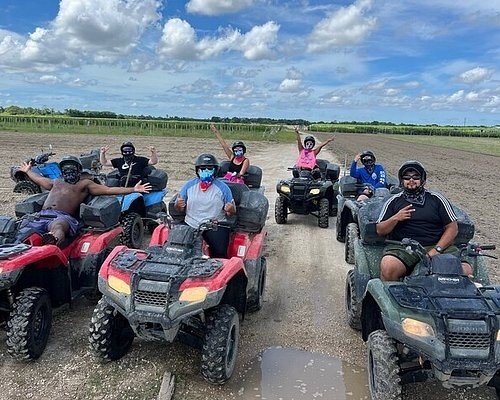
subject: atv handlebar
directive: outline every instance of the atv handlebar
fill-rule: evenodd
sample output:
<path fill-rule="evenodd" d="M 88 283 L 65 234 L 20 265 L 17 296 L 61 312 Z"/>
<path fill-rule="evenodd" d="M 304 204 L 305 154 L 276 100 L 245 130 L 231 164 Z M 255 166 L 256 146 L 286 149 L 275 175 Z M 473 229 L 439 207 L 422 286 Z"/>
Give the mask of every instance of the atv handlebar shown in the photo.
<path fill-rule="evenodd" d="M 498 257 L 482 253 L 482 251 L 487 250 L 495 250 L 497 245 L 481 245 L 477 243 L 473 242 L 467 242 L 469 243 L 458 246 L 461 256 L 465 254 L 472 257 L 483 256 L 494 258 Z M 393 244 L 406 246 L 419 255 L 423 260 L 427 253 L 425 247 L 421 245 L 418 241 L 408 238 L 404 238 L 400 241 L 387 239 L 384 241 L 388 244 Z"/>

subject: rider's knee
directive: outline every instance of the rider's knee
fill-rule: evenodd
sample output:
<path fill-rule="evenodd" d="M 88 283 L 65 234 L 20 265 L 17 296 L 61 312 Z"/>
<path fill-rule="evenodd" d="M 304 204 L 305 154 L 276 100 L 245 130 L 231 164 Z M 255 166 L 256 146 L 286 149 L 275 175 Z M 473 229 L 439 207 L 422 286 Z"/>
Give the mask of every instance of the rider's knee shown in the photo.
<path fill-rule="evenodd" d="M 473 276 L 473 269 L 471 265 L 467 262 L 462 262 L 461 264 L 464 275 L 469 276 Z"/>

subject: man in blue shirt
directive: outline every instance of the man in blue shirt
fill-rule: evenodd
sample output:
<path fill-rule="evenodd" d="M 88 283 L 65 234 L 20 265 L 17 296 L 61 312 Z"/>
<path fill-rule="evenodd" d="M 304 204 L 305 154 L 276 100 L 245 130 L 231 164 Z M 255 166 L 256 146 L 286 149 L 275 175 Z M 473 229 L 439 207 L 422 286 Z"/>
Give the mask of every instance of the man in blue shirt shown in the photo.
<path fill-rule="evenodd" d="M 186 210 L 185 223 L 193 228 L 197 229 L 201 223 L 214 219 L 221 220 L 228 216 L 235 214 L 236 209 L 232 193 L 229 187 L 223 182 L 216 178 L 219 164 L 216 158 L 210 154 L 202 154 L 196 159 L 195 166 L 195 170 L 197 177 L 190 180 L 185 183 L 177 197 L 175 203 L 175 207 L 179 210 Z M 212 257 L 219 257 L 223 258 L 227 257 L 227 250 L 229 243 L 230 232 L 228 228 L 219 227 L 217 231 L 210 230 L 203 233 L 203 236 L 209 246 Z"/>
<path fill-rule="evenodd" d="M 362 201 L 366 200 L 373 195 L 373 190 L 377 188 L 386 188 L 386 174 L 382 165 L 375 163 L 376 159 L 374 153 L 370 151 L 364 151 L 363 153 L 357 154 L 351 164 L 350 171 L 350 176 L 356 178 L 360 184 L 367 184 L 366 187 L 363 187 L 360 194 L 357 199 L 358 201 Z M 357 168 L 358 161 L 362 161 L 363 167 Z"/>

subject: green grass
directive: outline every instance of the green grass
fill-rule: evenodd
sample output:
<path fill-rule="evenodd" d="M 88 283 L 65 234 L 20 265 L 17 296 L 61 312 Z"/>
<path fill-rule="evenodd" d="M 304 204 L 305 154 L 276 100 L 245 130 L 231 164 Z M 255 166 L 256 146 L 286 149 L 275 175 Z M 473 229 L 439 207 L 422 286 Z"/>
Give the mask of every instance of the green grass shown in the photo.
<path fill-rule="evenodd" d="M 500 156 L 500 138 L 471 137 L 458 137 L 436 136 L 422 136 L 414 135 L 410 136 L 406 135 L 383 135 L 384 137 L 396 139 L 409 142 L 449 148 L 496 156 Z"/>
<path fill-rule="evenodd" d="M 98 119 L 67 117 L 60 117 L 0 116 L 0 131 L 29 133 L 64 134 L 86 134 L 136 136 L 175 137 L 213 138 L 214 134 L 209 129 L 210 122 L 162 121 L 142 120 Z M 294 132 L 281 125 L 221 123 L 216 125 L 223 135 L 230 140 L 244 140 L 251 141 L 268 140 L 280 142 L 289 142 L 294 140 Z"/>

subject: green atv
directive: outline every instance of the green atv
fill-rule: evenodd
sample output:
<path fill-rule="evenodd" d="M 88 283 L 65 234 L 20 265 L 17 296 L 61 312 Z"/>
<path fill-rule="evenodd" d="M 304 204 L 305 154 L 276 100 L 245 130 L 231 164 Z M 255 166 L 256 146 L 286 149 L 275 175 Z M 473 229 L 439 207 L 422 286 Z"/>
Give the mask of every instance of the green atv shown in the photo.
<path fill-rule="evenodd" d="M 343 176 L 339 181 L 339 188 L 337 196 L 337 209 L 338 209 L 336 221 L 336 240 L 345 244 L 345 261 L 350 264 L 354 264 L 354 239 L 359 237 L 358 215 L 360 208 L 373 201 L 380 202 L 381 198 L 384 200 L 391 195 L 399 191 L 399 182 L 397 178 L 389 175 L 387 177 L 387 186 L 384 188 L 374 188 L 370 185 L 361 183 L 355 178 L 350 176 Z M 374 196 L 365 201 L 357 201 L 360 191 L 369 186 Z"/>
<path fill-rule="evenodd" d="M 488 384 L 496 388 L 497 398 L 500 398 L 500 287 L 490 285 L 483 250 L 493 250 L 496 246 L 480 246 L 471 242 L 474 232 L 474 226 L 464 211 L 454 207 L 459 219 L 459 234 L 454 242 L 460 250 L 460 256 L 452 254 L 439 254 L 429 259 L 424 248 L 417 241 L 406 239 L 399 243 L 405 245 L 408 251 L 418 254 L 421 260 L 410 276 L 395 282 L 383 282 L 380 278 L 379 265 L 385 243 L 390 242 L 377 235 L 374 221 L 381 207 L 380 203 L 368 205 L 359 210 L 360 238 L 355 238 L 355 268 L 347 273 L 345 296 L 347 322 L 353 329 L 361 330 L 363 340 L 367 341 L 369 387 L 372 400 L 401 399 L 402 384 L 430 380 L 440 381 L 447 388 L 463 386 L 473 388 Z M 472 280 L 462 274 L 461 260 L 467 260 L 473 268 L 474 274 Z"/>

